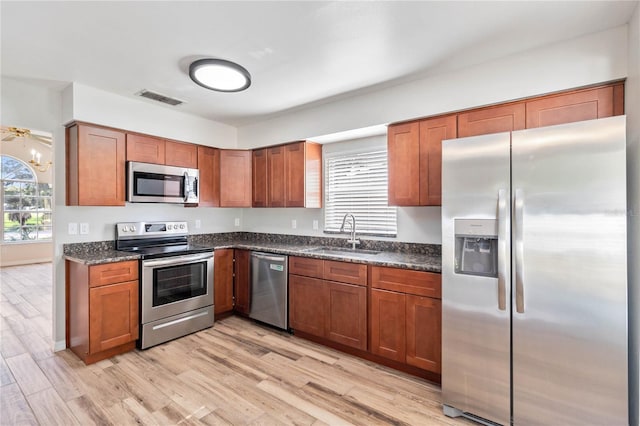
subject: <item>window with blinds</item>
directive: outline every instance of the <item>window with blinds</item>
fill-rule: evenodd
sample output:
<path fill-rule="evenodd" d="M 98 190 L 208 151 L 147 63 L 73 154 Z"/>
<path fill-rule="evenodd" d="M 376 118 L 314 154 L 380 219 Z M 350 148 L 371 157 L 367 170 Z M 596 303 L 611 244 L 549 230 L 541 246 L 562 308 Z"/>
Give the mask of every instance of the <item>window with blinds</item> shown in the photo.
<path fill-rule="evenodd" d="M 356 230 L 358 234 L 369 234 L 387 236 L 397 236 L 397 220 L 396 207 L 388 207 L 388 190 L 387 155 L 386 149 L 372 151 L 351 153 L 334 153 L 325 157 L 325 232 L 339 232 L 345 213 L 352 213 L 356 219 Z"/>

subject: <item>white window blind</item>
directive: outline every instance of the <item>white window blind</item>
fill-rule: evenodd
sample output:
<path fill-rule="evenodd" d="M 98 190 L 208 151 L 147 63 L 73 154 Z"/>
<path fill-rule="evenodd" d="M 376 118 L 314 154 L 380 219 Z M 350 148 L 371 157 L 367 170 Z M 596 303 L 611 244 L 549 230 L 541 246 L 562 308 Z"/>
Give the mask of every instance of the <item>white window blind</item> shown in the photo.
<path fill-rule="evenodd" d="M 356 219 L 356 230 L 358 234 L 371 234 L 389 236 L 395 236 L 397 232 L 397 222 L 396 207 L 388 207 L 388 192 L 387 153 L 385 149 L 375 151 L 352 153 L 336 153 L 325 158 L 325 232 L 339 232 L 345 213 L 352 213 Z"/>

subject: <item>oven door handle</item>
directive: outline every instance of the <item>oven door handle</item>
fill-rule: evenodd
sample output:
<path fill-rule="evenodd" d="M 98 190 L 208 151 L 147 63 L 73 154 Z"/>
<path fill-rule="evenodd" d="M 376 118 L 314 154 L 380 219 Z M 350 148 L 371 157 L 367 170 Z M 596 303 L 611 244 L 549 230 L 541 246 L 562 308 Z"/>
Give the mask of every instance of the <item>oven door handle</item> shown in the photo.
<path fill-rule="evenodd" d="M 199 254 L 179 256 L 171 257 L 170 259 L 156 260 L 143 260 L 142 265 L 144 267 L 156 267 L 163 266 L 176 265 L 194 262 L 205 260 L 213 259 L 213 254 L 209 253 L 202 253 L 204 254 Z"/>

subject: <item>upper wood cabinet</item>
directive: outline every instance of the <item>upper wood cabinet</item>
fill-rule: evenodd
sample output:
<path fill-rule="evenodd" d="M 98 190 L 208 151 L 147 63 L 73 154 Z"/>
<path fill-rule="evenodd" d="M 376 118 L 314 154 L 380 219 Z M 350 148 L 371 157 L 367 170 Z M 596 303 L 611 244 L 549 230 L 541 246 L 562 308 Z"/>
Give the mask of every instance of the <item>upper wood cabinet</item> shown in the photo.
<path fill-rule="evenodd" d="M 450 115 L 415 122 L 390 126 L 388 132 L 388 153 L 389 205 L 406 206 L 428 206 L 441 204 L 441 167 L 442 161 L 441 146 L 442 140 L 455 138 L 457 134 L 456 123 L 456 115 Z"/>
<path fill-rule="evenodd" d="M 198 145 L 189 143 L 166 140 L 165 143 L 165 163 L 166 165 L 182 167 L 195 169 L 198 168 Z"/>
<path fill-rule="evenodd" d="M 220 207 L 251 207 L 252 203 L 252 152 L 243 150 L 220 150 Z"/>
<path fill-rule="evenodd" d="M 213 207 L 220 207 L 220 154 L 218 149 L 204 146 L 197 146 L 198 153 L 197 154 L 199 174 L 199 201 L 198 206 Z"/>
<path fill-rule="evenodd" d="M 576 91 L 562 94 L 552 95 L 532 100 L 526 102 L 526 128 L 532 128 L 562 124 L 579 121 L 589 120 L 622 114 L 620 106 L 623 102 L 623 91 L 619 89 L 623 85 L 616 85 Z"/>
<path fill-rule="evenodd" d="M 165 164 L 165 140 L 160 138 L 145 135 L 133 134 L 127 133 L 127 152 L 126 157 L 127 161 L 133 161 L 160 164 Z"/>
<path fill-rule="evenodd" d="M 99 206 L 125 206 L 125 132 L 79 123 L 75 123 L 66 128 L 66 205 Z"/>
<path fill-rule="evenodd" d="M 322 162 L 321 145 L 309 142 L 298 142 L 267 148 L 253 150 L 253 207 L 299 207 L 318 208 L 322 206 Z"/>
<path fill-rule="evenodd" d="M 252 177 L 253 181 L 252 186 L 252 207 L 268 207 L 268 203 L 267 156 L 268 148 L 263 148 L 261 149 L 252 150 Z"/>
<path fill-rule="evenodd" d="M 168 140 L 152 136 L 128 133 L 127 136 L 127 161 L 133 161 L 167 165 L 191 168 L 198 168 L 198 145 Z"/>
<path fill-rule="evenodd" d="M 458 137 L 465 137 L 486 134 L 520 130 L 525 128 L 525 102 L 519 102 L 478 109 L 458 114 Z"/>

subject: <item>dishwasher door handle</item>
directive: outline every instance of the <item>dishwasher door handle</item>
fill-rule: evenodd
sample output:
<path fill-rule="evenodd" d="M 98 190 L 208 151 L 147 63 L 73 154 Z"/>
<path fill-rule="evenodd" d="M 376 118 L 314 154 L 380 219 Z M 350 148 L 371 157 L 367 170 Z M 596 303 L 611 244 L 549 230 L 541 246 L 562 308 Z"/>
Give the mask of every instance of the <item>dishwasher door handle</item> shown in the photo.
<path fill-rule="evenodd" d="M 252 252 L 250 257 L 255 257 L 255 258 L 267 260 L 277 262 L 283 262 L 287 259 L 286 258 L 285 256 L 275 256 L 263 253 L 258 253 Z"/>

